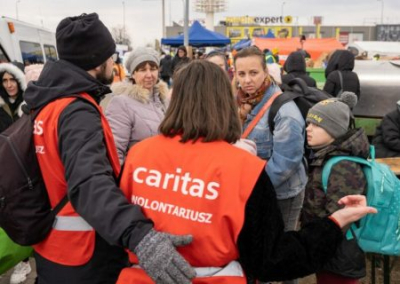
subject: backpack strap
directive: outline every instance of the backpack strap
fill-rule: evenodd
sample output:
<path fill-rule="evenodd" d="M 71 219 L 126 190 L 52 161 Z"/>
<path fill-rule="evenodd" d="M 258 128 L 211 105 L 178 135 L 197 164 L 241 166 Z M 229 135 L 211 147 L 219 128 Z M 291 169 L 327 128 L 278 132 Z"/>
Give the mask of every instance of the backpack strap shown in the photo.
<path fill-rule="evenodd" d="M 332 168 L 334 165 L 341 161 L 350 161 L 367 166 L 371 166 L 369 161 L 359 157 L 345 156 L 336 156 L 331 158 L 326 162 L 326 163 L 323 168 L 322 177 L 322 186 L 325 193 L 327 193 L 327 189 L 329 176 Z"/>
<path fill-rule="evenodd" d="M 270 111 L 268 115 L 268 125 L 271 133 L 273 134 L 275 125 L 274 119 L 282 105 L 299 97 L 303 96 L 303 94 L 301 93 L 292 92 L 288 91 L 285 91 L 278 97 L 274 100 L 271 106 Z"/>
<path fill-rule="evenodd" d="M 248 126 L 245 130 L 241 137 L 242 139 L 247 138 L 247 137 L 251 132 L 265 113 L 270 107 L 276 98 L 282 94 L 280 90 L 279 90 L 271 96 L 268 100 L 260 110 L 255 117 Z"/>
<path fill-rule="evenodd" d="M 60 202 L 52 209 L 52 213 L 54 216 L 55 217 L 68 202 L 69 201 L 67 193 Z"/>
<path fill-rule="evenodd" d="M 338 73 L 340 84 L 341 89 L 340 90 L 338 94 L 339 96 L 342 92 L 343 94 L 344 89 L 343 91 L 343 78 L 342 74 L 340 70 L 338 70 Z"/>

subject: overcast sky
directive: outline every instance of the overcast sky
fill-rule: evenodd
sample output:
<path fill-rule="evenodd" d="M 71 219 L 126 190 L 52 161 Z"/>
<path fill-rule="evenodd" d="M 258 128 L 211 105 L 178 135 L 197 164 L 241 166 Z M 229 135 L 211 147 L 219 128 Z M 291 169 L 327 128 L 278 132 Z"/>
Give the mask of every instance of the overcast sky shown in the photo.
<path fill-rule="evenodd" d="M 153 43 L 155 38 L 160 39 L 162 35 L 161 12 L 161 0 L 27 0 L 0 0 L 0 16 L 5 16 L 16 18 L 17 6 L 19 19 L 23 21 L 43 26 L 54 31 L 59 21 L 66 17 L 78 15 L 84 12 L 97 12 L 102 20 L 109 28 L 123 24 L 123 1 L 125 5 L 125 24 L 134 46 L 144 45 L 148 43 Z M 215 14 L 215 24 L 227 16 L 280 16 L 283 8 L 284 15 L 290 15 L 302 25 L 311 24 L 313 16 L 323 16 L 323 24 L 330 25 L 358 25 L 380 23 L 382 2 L 375 0 L 279 0 L 272 1 L 267 0 L 227 0 L 227 12 Z M 166 6 L 166 21 L 167 25 L 173 21 L 180 22 L 183 18 L 183 0 L 165 0 Z M 400 0 L 384 0 L 384 23 L 400 23 Z M 204 19 L 204 14 L 194 12 L 194 0 L 190 0 L 190 19 Z"/>

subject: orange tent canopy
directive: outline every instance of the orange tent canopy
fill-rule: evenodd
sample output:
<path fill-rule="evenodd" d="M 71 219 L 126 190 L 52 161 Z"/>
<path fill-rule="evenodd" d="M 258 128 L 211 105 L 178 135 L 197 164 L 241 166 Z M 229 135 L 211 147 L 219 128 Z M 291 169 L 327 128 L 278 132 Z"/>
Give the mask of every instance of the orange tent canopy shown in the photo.
<path fill-rule="evenodd" d="M 285 60 L 290 53 L 297 50 L 301 48 L 301 44 L 299 38 L 259 38 L 255 37 L 253 40 L 253 45 L 255 45 L 262 50 L 267 48 L 271 50 L 278 47 L 280 59 Z M 344 49 L 343 45 L 339 41 L 334 38 L 323 38 L 321 39 L 308 39 L 304 41 L 303 47 L 310 55 L 313 60 L 318 59 L 322 53 L 329 53 L 334 50 L 339 49 Z"/>

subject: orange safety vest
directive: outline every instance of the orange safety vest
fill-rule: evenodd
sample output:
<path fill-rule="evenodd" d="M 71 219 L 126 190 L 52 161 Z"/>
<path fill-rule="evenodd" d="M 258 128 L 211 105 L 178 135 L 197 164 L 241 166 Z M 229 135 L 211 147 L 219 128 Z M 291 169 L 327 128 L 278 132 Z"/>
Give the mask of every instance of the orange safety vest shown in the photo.
<path fill-rule="evenodd" d="M 47 238 L 38 244 L 33 246 L 36 252 L 48 260 L 62 265 L 75 266 L 86 264 L 91 258 L 94 252 L 95 240 L 95 232 L 91 226 L 81 217 L 77 214 L 69 201 L 57 215 L 55 223 Z M 56 206 L 65 195 L 67 191 L 67 183 L 65 177 L 65 170 L 59 154 L 58 141 L 58 125 L 59 117 L 63 110 L 72 102 L 78 98 L 75 97 L 68 97 L 58 99 L 46 105 L 36 118 L 34 124 L 34 143 L 36 147 L 36 154 L 52 208 Z M 115 176 L 119 176 L 120 166 L 111 130 L 105 117 L 101 109 L 92 97 L 83 92 L 80 96 L 93 104 L 98 110 L 101 116 L 101 120 L 108 157 L 114 172 Z"/>
<path fill-rule="evenodd" d="M 218 283 L 243 284 L 247 282 L 240 264 L 236 261 L 239 257 L 237 245 L 237 239 L 244 222 L 245 205 L 261 172 L 265 166 L 265 161 L 223 141 L 204 143 L 199 141 L 183 143 L 179 142 L 180 137 L 170 138 L 159 135 L 140 142 L 131 148 L 127 157 L 120 187 L 128 191 L 131 202 L 140 205 L 145 215 L 154 221 L 156 230 L 180 235 L 185 234 L 193 234 L 193 242 L 189 245 L 178 249 L 184 258 L 196 269 L 197 275 L 193 283 Z M 117 284 L 147 284 L 153 282 L 140 267 L 122 269 Z"/>

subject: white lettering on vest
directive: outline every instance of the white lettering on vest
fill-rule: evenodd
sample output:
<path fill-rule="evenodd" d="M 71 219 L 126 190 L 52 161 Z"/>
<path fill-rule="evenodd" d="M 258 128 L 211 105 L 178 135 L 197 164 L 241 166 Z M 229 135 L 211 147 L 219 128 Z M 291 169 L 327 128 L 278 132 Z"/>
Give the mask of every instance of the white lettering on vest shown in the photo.
<path fill-rule="evenodd" d="M 133 174 L 133 180 L 138 183 L 143 183 L 144 181 L 143 179 L 139 179 L 138 174 L 139 176 L 139 172 L 146 172 L 147 170 L 146 168 L 140 167 L 136 169 Z"/>
<path fill-rule="evenodd" d="M 43 121 L 39 120 L 40 121 L 35 120 L 34 123 L 34 127 L 33 134 L 36 135 L 42 135 L 44 131 L 43 130 Z"/>
<path fill-rule="evenodd" d="M 146 198 L 133 195 L 132 194 L 131 199 L 132 203 L 140 206 L 145 209 L 170 215 L 176 216 L 176 217 L 200 223 L 211 224 L 212 220 L 213 214 L 205 212 L 194 211 L 194 210 L 167 203 L 155 200 L 150 200 Z"/>
<path fill-rule="evenodd" d="M 143 183 L 150 187 L 160 188 L 165 189 L 171 188 L 173 192 L 179 192 L 184 195 L 189 195 L 193 197 L 201 198 L 205 198 L 209 200 L 214 200 L 218 198 L 220 185 L 218 182 L 212 181 L 207 183 L 203 180 L 198 178 L 192 178 L 190 173 L 188 172 L 183 173 L 181 168 L 176 168 L 175 174 L 169 173 L 162 173 L 156 170 L 152 169 L 148 169 L 144 167 L 139 167 L 134 170 L 132 177 L 135 183 L 143 184 Z"/>
<path fill-rule="evenodd" d="M 38 154 L 45 154 L 44 147 L 45 146 L 35 146 L 36 152 Z"/>

